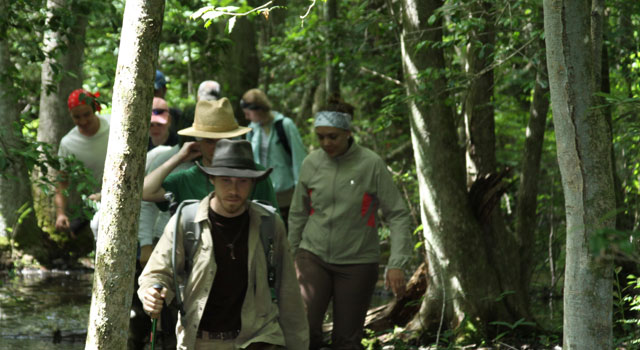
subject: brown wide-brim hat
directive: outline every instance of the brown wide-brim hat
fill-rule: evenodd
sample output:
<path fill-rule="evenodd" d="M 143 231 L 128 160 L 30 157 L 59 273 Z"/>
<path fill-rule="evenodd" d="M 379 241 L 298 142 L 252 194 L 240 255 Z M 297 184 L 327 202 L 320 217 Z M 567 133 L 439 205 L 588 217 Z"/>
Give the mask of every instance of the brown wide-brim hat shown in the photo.
<path fill-rule="evenodd" d="M 258 170 L 253 158 L 253 154 L 250 141 L 242 140 L 234 140 L 222 139 L 217 142 L 212 160 L 212 166 L 208 167 L 204 167 L 198 162 L 195 163 L 202 171 L 209 175 L 216 176 L 222 176 L 248 178 L 259 180 L 266 178 L 271 172 L 272 168 L 264 170 Z"/>
<path fill-rule="evenodd" d="M 214 139 L 218 139 L 231 138 L 243 135 L 252 130 L 248 127 L 239 126 L 235 118 L 231 104 L 226 97 L 216 101 L 200 100 L 197 104 L 195 110 L 194 121 L 191 127 L 178 131 L 178 135 Z"/>

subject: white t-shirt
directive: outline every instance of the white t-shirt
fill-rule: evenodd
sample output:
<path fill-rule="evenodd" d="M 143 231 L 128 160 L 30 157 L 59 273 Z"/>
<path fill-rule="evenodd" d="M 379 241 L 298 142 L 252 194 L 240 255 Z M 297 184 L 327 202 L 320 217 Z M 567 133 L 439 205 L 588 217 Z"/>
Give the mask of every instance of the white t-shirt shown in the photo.
<path fill-rule="evenodd" d="M 78 159 L 83 162 L 86 167 L 92 171 L 93 175 L 97 182 L 99 187 L 101 187 L 107 150 L 109 133 L 109 124 L 108 120 L 98 115 L 100 122 L 100 127 L 97 133 L 92 136 L 85 136 L 80 133 L 77 126 L 67 133 L 61 140 L 58 152 L 58 156 L 65 157 L 72 154 Z"/>

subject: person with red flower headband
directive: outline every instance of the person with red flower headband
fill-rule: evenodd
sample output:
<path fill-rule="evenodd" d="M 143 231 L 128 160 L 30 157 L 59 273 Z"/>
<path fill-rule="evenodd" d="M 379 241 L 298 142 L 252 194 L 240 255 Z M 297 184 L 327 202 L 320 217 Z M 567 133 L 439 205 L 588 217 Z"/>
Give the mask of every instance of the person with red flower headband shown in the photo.
<path fill-rule="evenodd" d="M 68 108 L 75 127 L 62 138 L 58 151 L 59 157 L 65 157 L 73 155 L 89 169 L 99 186 L 101 186 L 106 156 L 109 132 L 109 125 L 108 120 L 95 114 L 102 109 L 98 100 L 99 92 L 92 93 L 83 89 L 76 89 L 68 97 Z M 89 222 L 86 218 L 79 219 L 76 224 L 72 224 L 67 215 L 67 197 L 64 190 L 69 186 L 67 181 L 58 182 L 54 201 L 56 206 L 56 229 L 60 231 L 71 231 L 73 236 Z M 100 192 L 91 195 L 90 199 L 99 200 Z"/>

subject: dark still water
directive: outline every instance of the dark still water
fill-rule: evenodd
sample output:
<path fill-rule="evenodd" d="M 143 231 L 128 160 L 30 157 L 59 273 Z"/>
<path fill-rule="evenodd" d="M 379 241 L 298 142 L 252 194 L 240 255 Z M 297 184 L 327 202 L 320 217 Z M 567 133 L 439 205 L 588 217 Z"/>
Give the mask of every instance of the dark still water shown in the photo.
<path fill-rule="evenodd" d="M 88 272 L 27 272 L 23 274 L 0 275 L 0 350 L 8 349 L 67 350 L 84 349 L 84 344 L 91 300 L 91 293 L 93 274 Z"/>

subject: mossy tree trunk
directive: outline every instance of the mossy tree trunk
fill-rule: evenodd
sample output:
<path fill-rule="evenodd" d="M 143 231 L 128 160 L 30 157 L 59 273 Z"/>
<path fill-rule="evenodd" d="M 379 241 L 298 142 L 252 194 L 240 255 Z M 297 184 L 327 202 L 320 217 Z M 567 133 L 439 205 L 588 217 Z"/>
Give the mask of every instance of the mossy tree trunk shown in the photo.
<path fill-rule="evenodd" d="M 67 0 L 48 0 L 47 5 L 47 28 L 51 28 L 44 34 L 44 47 L 45 59 L 42 65 L 41 78 L 41 90 L 39 108 L 39 120 L 37 136 L 37 140 L 51 145 L 52 153 L 57 154 L 58 147 L 61 139 L 74 125 L 68 111 L 67 104 L 68 95 L 74 90 L 82 87 L 82 71 L 85 42 L 85 34 L 88 21 L 87 16 L 90 9 L 88 1 Z M 34 186 L 34 195 L 36 207 L 36 212 L 40 222 L 40 226 L 47 231 L 55 231 L 55 207 L 51 193 L 46 193 Z M 35 171 L 33 175 L 34 181 L 43 175 L 40 171 Z M 54 180 L 55 173 L 50 167 L 48 172 L 50 180 Z"/>
<path fill-rule="evenodd" d="M 600 91 L 603 7 L 602 1 L 596 0 L 592 3 L 583 1 L 544 0 L 544 16 L 547 60 L 558 157 L 564 194 L 567 225 L 566 259 L 564 293 L 563 349 L 610 349 L 612 345 L 612 265 L 609 259 L 595 255 L 590 249 L 591 240 L 600 230 L 615 227 L 615 201 L 611 152 L 611 129 L 602 110 L 594 107 L 602 104 L 595 94 Z"/>
<path fill-rule="evenodd" d="M 140 118 L 141 115 L 148 115 L 151 108 L 153 95 L 153 82 L 164 11 L 164 0 L 130 0 L 126 2 L 113 97 L 109 141 L 102 191 L 102 205 L 100 217 L 100 230 L 97 243 L 94 282 L 86 349 L 125 349 L 128 333 L 129 313 L 133 292 L 138 223 L 149 126 L 149 118 Z"/>
<path fill-rule="evenodd" d="M 445 3 L 441 0 L 403 0 L 401 44 L 403 66 L 409 104 L 412 138 L 419 185 L 421 213 L 430 279 L 419 314 L 407 327 L 411 329 L 435 333 L 440 327 L 451 328 L 457 327 L 465 316 L 474 323 L 479 331 L 490 337 L 500 331 L 499 326 L 491 326 L 492 321 L 513 323 L 523 318 L 530 319 L 528 308 L 516 281 L 508 281 L 509 276 L 516 274 L 517 266 L 501 264 L 505 256 L 512 254 L 506 244 L 488 244 L 487 239 L 487 225 L 479 221 L 477 210 L 471 203 L 466 181 L 465 150 L 459 143 L 452 108 L 447 104 L 448 94 L 446 75 L 440 73 L 446 68 L 442 44 L 442 19 L 436 14 L 436 20 L 429 23 L 429 18 Z M 416 49 L 426 40 L 429 44 L 421 49 Z M 432 76 L 422 77 L 423 72 L 432 72 Z"/>
<path fill-rule="evenodd" d="M 18 152 L 26 149 L 26 142 L 22 136 L 22 126 L 20 120 L 20 110 L 18 106 L 19 90 L 18 86 L 19 80 L 15 74 L 17 70 L 11 59 L 9 29 L 9 17 L 15 15 L 8 0 L 0 0 L 0 123 L 4 126 L 0 130 L 0 237 L 14 238 L 20 249 L 36 241 L 40 241 L 42 232 L 38 228 L 35 217 L 32 211 L 33 201 L 30 184 L 29 177 L 29 170 L 23 157 Z M 40 259 L 45 259 L 41 249 L 33 248 L 24 250 Z"/>
<path fill-rule="evenodd" d="M 532 100 L 529 111 L 529 119 L 526 130 L 524 151 L 522 157 L 522 166 L 520 172 L 520 181 L 517 194 L 515 235 L 519 244 L 518 253 L 520 260 L 520 274 L 518 278 L 522 292 L 526 293 L 525 298 L 529 299 L 529 287 L 535 263 L 533 253 L 535 242 L 535 230 L 538 218 L 537 207 L 538 185 L 545 130 L 549 108 L 549 95 L 546 61 L 543 54 L 536 67 L 536 78 Z M 537 53 L 543 52 L 544 43 L 541 39 L 532 49 Z"/>

